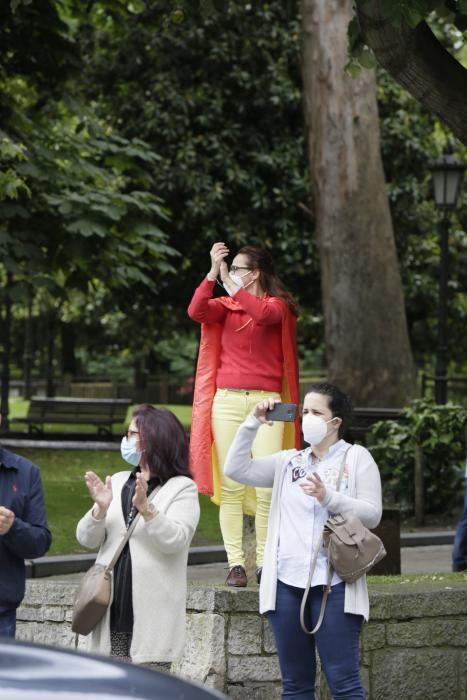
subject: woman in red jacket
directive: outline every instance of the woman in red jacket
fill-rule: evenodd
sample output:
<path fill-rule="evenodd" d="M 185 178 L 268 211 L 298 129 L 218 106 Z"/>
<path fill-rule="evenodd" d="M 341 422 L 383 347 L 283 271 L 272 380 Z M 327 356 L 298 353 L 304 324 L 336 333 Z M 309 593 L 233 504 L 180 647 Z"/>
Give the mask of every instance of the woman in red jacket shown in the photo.
<path fill-rule="evenodd" d="M 223 242 L 217 242 L 211 249 L 211 269 L 195 292 L 188 309 L 189 317 L 201 323 L 202 329 L 195 384 L 190 445 L 191 469 L 200 492 L 210 494 L 214 502 L 220 505 L 220 524 L 229 566 L 226 585 L 242 587 L 247 585 L 242 537 L 243 529 L 243 513 L 255 514 L 257 580 L 260 580 L 271 494 L 270 489 L 251 489 L 230 479 L 223 474 L 223 464 L 237 429 L 258 401 L 270 396 L 285 402 L 298 403 L 298 368 L 296 342 L 297 305 L 274 272 L 271 256 L 265 249 L 249 246 L 241 247 L 228 270 L 226 259 L 230 251 Z M 252 448 L 254 457 L 265 456 L 283 448 L 299 446 L 298 416 L 295 423 L 274 423 L 274 429 L 259 430 Z M 228 295 L 212 299 L 213 289 L 219 276 Z"/>

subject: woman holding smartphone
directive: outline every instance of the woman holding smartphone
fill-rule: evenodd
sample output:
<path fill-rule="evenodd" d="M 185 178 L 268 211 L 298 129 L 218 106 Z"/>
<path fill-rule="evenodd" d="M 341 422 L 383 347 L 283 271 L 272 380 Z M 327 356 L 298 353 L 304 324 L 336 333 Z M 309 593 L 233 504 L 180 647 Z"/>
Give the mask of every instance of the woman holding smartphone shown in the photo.
<path fill-rule="evenodd" d="M 351 407 L 349 399 L 333 384 L 321 383 L 311 386 L 304 399 L 302 427 L 304 439 L 309 445 L 304 451 L 288 450 L 260 458 L 251 457 L 251 446 L 258 431 L 268 427 L 267 411 L 274 406 L 274 401 L 267 399 L 259 403 L 239 429 L 226 458 L 225 470 L 228 477 L 255 487 L 273 487 L 268 532 L 260 591 L 260 613 L 267 613 L 276 641 L 283 683 L 283 696 L 313 700 L 316 670 L 315 651 L 316 646 L 331 694 L 334 699 L 365 700 L 359 672 L 359 640 L 362 622 L 369 618 L 369 601 L 365 575 L 351 583 L 345 583 L 333 572 L 323 620 L 315 634 L 306 634 L 300 624 L 300 609 L 309 578 L 311 563 L 317 556 L 304 612 L 307 630 L 317 626 L 323 595 L 328 583 L 328 563 L 325 549 L 321 545 L 323 528 L 329 514 L 350 511 L 357 515 L 366 527 L 373 528 L 379 523 L 382 512 L 381 482 L 377 466 L 368 450 L 361 445 L 350 445 L 342 437 L 350 417 Z M 342 466 L 343 476 L 337 491 L 337 481 Z"/>
<path fill-rule="evenodd" d="M 297 305 L 274 271 L 271 255 L 264 249 L 248 245 L 239 250 L 229 269 L 226 262 L 230 249 L 222 242 L 216 242 L 210 252 L 211 268 L 195 292 L 188 308 L 189 317 L 201 324 L 201 337 L 195 384 L 190 445 L 191 468 L 200 492 L 209 494 L 220 507 L 220 524 L 230 570 L 225 584 L 240 587 L 247 586 L 243 545 L 243 513 L 255 514 L 257 581 L 261 576 L 271 493 L 270 488 L 259 488 L 254 491 L 224 475 L 223 466 L 229 447 L 239 426 L 257 403 L 267 397 L 298 403 L 298 370 L 296 340 Z M 260 456 L 300 443 L 298 421 L 290 423 L 275 422 L 273 430 L 260 430 L 252 447 L 253 454 Z M 219 277 L 228 296 L 213 298 L 213 292 Z"/>

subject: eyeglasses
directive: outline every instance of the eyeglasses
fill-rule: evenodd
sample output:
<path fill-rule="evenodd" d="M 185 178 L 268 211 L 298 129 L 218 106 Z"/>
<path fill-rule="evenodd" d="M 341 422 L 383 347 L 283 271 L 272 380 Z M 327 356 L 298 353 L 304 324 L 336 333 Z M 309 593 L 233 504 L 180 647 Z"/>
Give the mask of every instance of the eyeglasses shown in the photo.
<path fill-rule="evenodd" d="M 126 437 L 129 439 L 134 436 L 139 435 L 139 431 L 132 430 L 128 430 L 126 433 Z"/>
<path fill-rule="evenodd" d="M 234 273 L 235 273 L 240 270 L 251 270 L 251 268 L 243 266 L 230 265 L 230 271 Z"/>

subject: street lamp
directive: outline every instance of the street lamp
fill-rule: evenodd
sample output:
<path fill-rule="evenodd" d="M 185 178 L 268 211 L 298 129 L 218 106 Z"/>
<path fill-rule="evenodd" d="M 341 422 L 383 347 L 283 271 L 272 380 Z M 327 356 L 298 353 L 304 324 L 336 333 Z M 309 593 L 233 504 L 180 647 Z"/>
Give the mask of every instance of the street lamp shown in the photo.
<path fill-rule="evenodd" d="M 447 299 L 448 265 L 449 250 L 448 246 L 449 226 L 449 220 L 448 213 L 456 207 L 462 183 L 465 165 L 455 159 L 452 144 L 448 141 L 441 156 L 429 166 L 432 173 L 434 197 L 436 205 L 442 214 L 439 220 L 440 250 L 439 283 L 438 332 L 435 375 L 435 399 L 437 404 L 445 404 L 447 400 L 447 379 L 448 357 L 447 334 Z"/>

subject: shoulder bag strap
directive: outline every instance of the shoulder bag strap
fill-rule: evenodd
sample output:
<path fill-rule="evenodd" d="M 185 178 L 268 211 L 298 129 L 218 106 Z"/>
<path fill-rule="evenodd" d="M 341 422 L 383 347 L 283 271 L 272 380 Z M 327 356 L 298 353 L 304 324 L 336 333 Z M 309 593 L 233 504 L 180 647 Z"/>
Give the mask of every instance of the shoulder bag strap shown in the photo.
<path fill-rule="evenodd" d="M 332 572 L 328 566 L 328 581 L 323 594 L 320 611 L 319 618 L 314 628 L 310 631 L 306 626 L 304 616 L 312 578 L 316 564 L 317 558 L 323 542 L 323 535 L 321 535 L 313 557 L 307 582 L 302 599 L 300 609 L 300 624 L 303 631 L 307 634 L 315 634 L 321 625 L 324 616 L 324 612 L 328 594 L 329 594 L 330 582 L 330 575 L 332 578 Z"/>
<path fill-rule="evenodd" d="M 338 477 L 336 484 L 336 491 L 338 492 L 340 488 L 341 483 L 344 471 L 345 464 L 347 456 L 351 449 L 352 445 L 346 449 L 341 465 Z"/>
<path fill-rule="evenodd" d="M 323 541 L 323 533 L 320 537 L 311 564 L 308 579 L 301 602 L 300 613 L 300 623 L 303 631 L 307 634 L 315 634 L 321 626 L 323 620 L 327 598 L 331 589 L 331 584 L 333 571 L 328 557 L 327 581 L 322 598 L 318 621 L 312 630 L 308 630 L 305 623 L 304 615 L 312 579 L 317 560 Z M 338 491 L 342 480 L 346 458 L 351 447 L 349 447 L 345 452 L 340 468 L 338 477 L 336 483 L 336 491 Z"/>
<path fill-rule="evenodd" d="M 107 566 L 105 571 L 111 572 L 115 566 L 117 561 L 134 530 L 141 516 L 139 512 L 131 523 L 122 539 L 119 544 L 111 560 Z M 158 485 L 151 494 L 151 500 L 153 499 L 162 486 Z"/>

